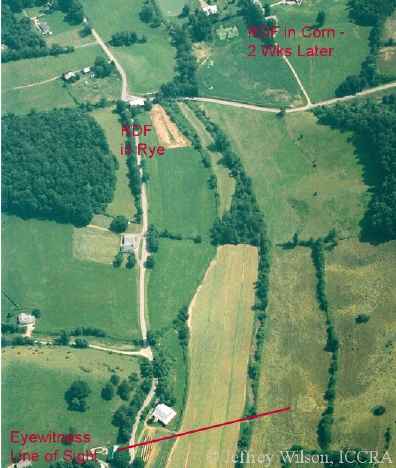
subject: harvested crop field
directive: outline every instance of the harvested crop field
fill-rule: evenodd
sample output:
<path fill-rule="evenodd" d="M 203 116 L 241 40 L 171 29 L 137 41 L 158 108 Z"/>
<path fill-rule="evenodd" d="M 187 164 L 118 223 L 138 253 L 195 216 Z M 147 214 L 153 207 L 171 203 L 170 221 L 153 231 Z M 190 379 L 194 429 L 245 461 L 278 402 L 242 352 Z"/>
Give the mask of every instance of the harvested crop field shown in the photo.
<path fill-rule="evenodd" d="M 174 122 L 172 122 L 170 118 L 165 111 L 161 106 L 157 104 L 151 109 L 150 116 L 155 130 L 160 144 L 167 148 L 180 148 L 184 147 L 191 146 L 191 142 L 181 133 Z"/>
<path fill-rule="evenodd" d="M 223 246 L 218 249 L 216 259 L 211 263 L 203 282 L 190 307 L 191 321 L 189 393 L 181 431 L 240 417 L 242 416 L 245 401 L 246 376 L 254 315 L 251 309 L 254 301 L 254 285 L 257 275 L 257 250 L 250 246 Z M 224 466 L 224 460 L 215 454 L 235 451 L 239 432 L 239 425 L 228 427 L 177 440 L 168 463 L 167 467 L 211 467 Z"/>

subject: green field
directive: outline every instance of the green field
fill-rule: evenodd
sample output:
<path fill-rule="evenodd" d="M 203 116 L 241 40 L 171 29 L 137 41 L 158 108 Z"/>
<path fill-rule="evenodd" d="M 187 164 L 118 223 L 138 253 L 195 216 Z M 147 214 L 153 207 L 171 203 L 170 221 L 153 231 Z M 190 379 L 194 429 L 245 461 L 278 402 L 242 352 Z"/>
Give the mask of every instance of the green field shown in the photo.
<path fill-rule="evenodd" d="M 379 72 L 382 74 L 394 77 L 396 76 L 396 47 L 387 47 L 383 48 L 380 52 L 379 64 Z"/>
<path fill-rule="evenodd" d="M 232 196 L 235 188 L 235 180 L 229 175 L 229 171 L 225 166 L 218 164 L 222 156 L 218 153 L 208 151 L 211 158 L 212 165 L 212 169 L 217 179 L 217 188 L 219 195 L 219 204 L 218 211 L 221 216 L 226 210 L 230 208 Z M 211 137 L 200 120 L 196 116 L 189 106 L 180 102 L 178 105 L 200 138 L 202 144 L 206 147 L 212 143 L 213 141 Z"/>
<path fill-rule="evenodd" d="M 384 434 L 388 426 L 394 432 L 394 412 L 396 401 L 394 389 L 396 384 L 395 374 L 392 370 L 395 366 L 394 346 L 396 330 L 394 316 L 396 297 L 394 285 L 396 280 L 395 268 L 396 254 L 396 242 L 392 241 L 376 247 L 353 240 L 349 240 L 341 243 L 328 257 L 327 275 L 328 279 L 328 300 L 334 312 L 335 329 L 340 339 L 340 351 L 337 385 L 337 398 L 335 408 L 335 422 L 333 432 L 333 447 L 337 449 L 344 447 L 364 447 L 370 450 L 379 450 L 382 455 L 384 448 Z M 385 415 L 375 417 L 371 411 L 376 405 L 383 405 L 386 409 Z M 370 318 L 367 323 L 356 324 L 355 319 L 358 314 L 367 314 Z M 393 460 L 396 458 L 395 444 L 391 443 L 390 454 Z"/>
<path fill-rule="evenodd" d="M 106 209 L 107 213 L 114 216 L 123 215 L 129 218 L 134 216 L 135 212 L 135 207 L 133 197 L 129 186 L 128 169 L 125 156 L 121 156 L 120 151 L 120 146 L 124 139 L 121 135 L 121 125 L 117 116 L 111 109 L 107 108 L 96 111 L 92 114 L 103 129 L 110 148 L 112 152 L 117 158 L 119 165 L 116 173 L 117 181 L 113 199 Z"/>
<path fill-rule="evenodd" d="M 327 384 L 327 371 L 331 357 L 324 350 L 326 339 L 325 319 L 317 304 L 315 294 L 316 280 L 309 249 L 300 248 L 286 251 L 276 248 L 273 252 L 271 262 L 270 293 L 266 324 L 266 336 L 262 358 L 260 382 L 259 386 L 258 411 L 268 411 L 274 408 L 291 406 L 293 410 L 285 414 L 263 419 L 254 423 L 251 452 L 257 455 L 261 453 L 273 454 L 274 458 L 271 463 L 271 468 L 281 468 L 278 457 L 279 451 L 288 449 L 295 444 L 311 449 L 317 448 L 316 429 L 321 413 L 326 406 L 323 397 Z"/>
<path fill-rule="evenodd" d="M 70 427 L 74 427 L 77 433 L 90 433 L 92 442 L 85 444 L 74 444 L 70 446 L 59 444 L 28 443 L 23 449 L 40 452 L 41 463 L 33 463 L 39 468 L 48 468 L 49 464 L 42 460 L 44 452 L 59 449 L 61 454 L 70 447 L 79 452 L 101 446 L 110 447 L 116 442 L 117 429 L 111 425 L 112 414 L 123 401 L 117 396 L 111 401 L 104 401 L 100 395 L 100 391 L 111 375 L 112 371 L 117 372 L 122 379 L 134 372 L 138 371 L 138 360 L 92 350 L 81 350 L 57 347 L 3 348 L 2 353 L 3 364 L 2 385 L 8 390 L 2 394 L 3 422 L 4 420 L 2 452 L 4 466 L 8 465 L 10 450 L 23 448 L 19 445 L 10 443 L 10 430 L 16 430 L 28 433 L 48 434 L 48 432 L 69 433 Z M 64 393 L 73 381 L 79 379 L 87 382 L 92 392 L 87 399 L 89 408 L 83 413 L 69 411 L 64 400 Z"/>
<path fill-rule="evenodd" d="M 2 95 L 3 102 L 2 111 L 3 113 L 8 112 L 18 114 L 29 113 L 33 107 L 37 111 L 47 111 L 57 107 L 74 107 L 75 103 L 65 87 L 64 86 L 62 81 L 58 79 L 42 85 L 15 90 L 3 90 Z"/>
<path fill-rule="evenodd" d="M 78 326 L 94 326 L 105 330 L 111 338 L 123 340 L 139 337 L 137 310 L 136 273 L 123 267 L 115 269 L 109 264 L 98 263 L 104 261 L 101 257 L 93 261 L 82 261 L 72 256 L 77 247 L 73 243 L 73 227 L 52 222 L 32 220 L 24 221 L 16 217 L 4 216 L 3 221 L 3 281 L 4 289 L 13 300 L 23 308 L 39 308 L 43 312 L 36 329 L 38 333 L 45 334 Z M 4 298 L 4 313 L 11 312 L 15 315 L 10 303 Z M 97 248 L 107 248 L 107 241 L 103 244 Z M 113 256 L 118 252 L 118 246 L 114 245 L 115 249 Z"/>
<path fill-rule="evenodd" d="M 177 149 L 167 149 L 165 155 L 161 157 L 156 157 L 147 161 L 150 177 L 148 189 L 150 208 L 149 221 L 162 229 L 166 228 L 172 232 L 185 235 L 195 235 L 199 234 L 208 240 L 210 230 L 216 215 L 216 208 L 214 194 L 208 188 L 209 171 L 203 167 L 199 153 L 191 148 L 181 148 Z"/>
<path fill-rule="evenodd" d="M 254 299 L 254 283 L 257 277 L 257 250 L 249 246 L 221 246 L 210 266 L 200 289 L 191 307 L 191 335 L 189 351 L 191 360 L 188 398 L 182 426 L 182 431 L 240 417 L 244 409 L 247 367 L 254 315 L 251 309 Z M 239 430 L 238 424 L 231 427 L 205 432 L 195 436 L 176 440 L 168 466 L 177 467 L 185 466 L 200 467 L 229 466 L 223 455 L 235 452 Z"/>
<path fill-rule="evenodd" d="M 76 49 L 73 53 L 61 55 L 54 57 L 52 56 L 21 60 L 7 63 L 2 66 L 2 78 L 3 86 L 8 90 L 21 86 L 46 80 L 60 75 L 67 71 L 76 70 L 93 65 L 97 56 L 103 56 L 103 53 L 99 46 L 95 46 Z"/>
<path fill-rule="evenodd" d="M 213 43 L 206 46 L 200 55 L 197 75 L 200 87 L 200 95 L 208 97 L 215 97 L 258 104 L 275 105 L 303 104 L 298 85 L 282 58 L 278 57 L 248 57 L 249 51 L 248 45 L 254 42 L 248 36 L 246 27 L 242 20 L 233 20 L 222 23 L 223 27 L 231 27 L 235 25 L 239 31 L 239 37 L 222 40 L 216 38 Z"/>
<path fill-rule="evenodd" d="M 348 75 L 359 74 L 361 64 L 368 54 L 368 36 L 371 28 L 358 26 L 348 21 L 347 0 L 341 0 L 330 2 L 326 0 L 305 0 L 300 7 L 293 6 L 289 7 L 281 5 L 272 8 L 272 13 L 278 17 L 281 28 L 294 28 L 298 33 L 294 39 L 285 39 L 280 33 L 279 42 L 282 47 L 291 47 L 296 51 L 299 44 L 304 49 L 317 45 L 321 47 L 334 47 L 334 57 L 304 57 L 292 56 L 288 59 L 294 66 L 312 101 L 322 100 L 334 96 L 335 90 Z M 301 29 L 307 25 L 313 25 L 320 10 L 326 12 L 326 19 L 323 28 L 333 28 L 336 32 L 335 38 L 307 38 L 301 37 Z"/>
<path fill-rule="evenodd" d="M 186 0 L 158 0 L 158 4 L 164 16 L 173 17 L 178 16 L 181 12 L 182 9 L 185 4 L 190 4 L 191 2 L 190 0 L 184 1 Z"/>
<path fill-rule="evenodd" d="M 309 113 L 291 114 L 282 119 L 275 115 L 231 108 L 205 103 L 204 108 L 210 117 L 228 134 L 248 173 L 252 179 L 257 198 L 266 220 L 271 237 L 276 242 L 283 242 L 290 239 L 294 232 L 299 231 L 303 238 L 318 237 L 326 233 L 332 228 L 336 228 L 341 237 L 356 235 L 360 232 L 359 222 L 363 217 L 370 195 L 363 181 L 363 168 L 357 159 L 354 146 L 348 140 L 350 135 L 317 124 L 315 117 Z"/>
<path fill-rule="evenodd" d="M 54 11 L 53 13 L 45 15 L 41 19 L 47 22 L 53 34 L 47 37 L 47 43 L 50 45 L 55 43 L 63 46 L 72 45 L 76 47 L 89 43 L 94 42 L 94 39 L 92 35 L 88 35 L 83 38 L 80 34 L 84 25 L 82 24 L 76 26 L 70 24 L 64 20 L 65 14 L 60 11 Z"/>
<path fill-rule="evenodd" d="M 147 42 L 143 44 L 136 44 L 130 47 L 120 47 L 111 49 L 126 71 L 128 79 L 129 90 L 131 94 L 153 92 L 158 90 L 161 84 L 170 80 L 173 75 L 175 50 L 170 44 L 168 34 L 164 27 L 152 28 L 140 20 L 139 13 L 143 4 L 143 0 L 129 4 L 123 0 L 113 0 L 109 2 L 99 2 L 95 0 L 83 0 L 84 9 L 90 23 L 106 42 L 110 40 L 113 33 L 124 31 L 132 31 L 146 36 Z"/>

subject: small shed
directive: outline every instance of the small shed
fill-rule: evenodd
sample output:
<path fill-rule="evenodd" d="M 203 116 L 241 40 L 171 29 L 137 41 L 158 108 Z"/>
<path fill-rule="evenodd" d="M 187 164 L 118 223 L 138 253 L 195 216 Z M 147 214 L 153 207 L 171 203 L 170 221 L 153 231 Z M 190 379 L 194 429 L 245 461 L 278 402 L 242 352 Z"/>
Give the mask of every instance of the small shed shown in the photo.
<path fill-rule="evenodd" d="M 166 426 L 167 425 L 171 422 L 171 420 L 175 417 L 177 413 L 170 407 L 164 404 L 158 404 L 155 409 L 153 413 L 153 417 L 155 422 L 159 421 Z"/>
<path fill-rule="evenodd" d="M 75 72 L 69 71 L 71 72 L 67 72 L 63 74 L 63 76 L 64 80 L 68 81 L 76 76 Z"/>
<path fill-rule="evenodd" d="M 137 248 L 136 243 L 136 236 L 133 234 L 123 234 L 121 237 L 121 243 L 120 248 L 121 252 L 126 253 L 134 252 Z"/>
<path fill-rule="evenodd" d="M 17 317 L 17 321 L 19 325 L 27 325 L 34 324 L 36 320 L 34 316 L 29 314 L 23 313 L 22 311 Z"/>
<path fill-rule="evenodd" d="M 218 9 L 217 5 L 210 5 L 208 4 L 202 7 L 202 8 L 204 12 L 207 16 L 218 13 Z"/>

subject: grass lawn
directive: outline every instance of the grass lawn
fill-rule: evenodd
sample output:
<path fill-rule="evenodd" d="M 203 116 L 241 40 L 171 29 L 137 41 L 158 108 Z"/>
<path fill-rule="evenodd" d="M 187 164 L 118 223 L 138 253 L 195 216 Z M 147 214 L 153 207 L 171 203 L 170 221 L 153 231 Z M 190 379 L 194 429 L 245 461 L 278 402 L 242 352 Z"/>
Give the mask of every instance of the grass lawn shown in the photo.
<path fill-rule="evenodd" d="M 281 468 L 278 455 L 280 450 L 288 450 L 294 443 L 311 449 L 317 448 L 316 437 L 316 430 L 320 415 L 325 407 L 323 397 L 327 383 L 327 371 L 331 356 L 324 351 L 326 339 L 325 317 L 318 307 L 315 295 L 316 279 L 309 249 L 301 248 L 286 252 L 276 247 L 272 253 L 269 304 L 267 311 L 266 336 L 262 359 L 257 412 L 262 412 L 291 405 L 292 411 L 285 414 L 263 419 L 254 423 L 251 452 L 257 455 L 261 453 L 275 454 L 270 468 Z"/>
<path fill-rule="evenodd" d="M 32 220 L 24 221 L 17 217 L 3 216 L 3 278 L 5 291 L 17 303 L 23 307 L 29 308 L 36 307 L 43 311 L 37 327 L 37 333 L 45 334 L 78 326 L 94 326 L 105 330 L 109 336 L 116 339 L 125 340 L 140 336 L 138 324 L 137 307 L 136 272 L 128 270 L 123 266 L 115 270 L 111 265 L 101 264 L 103 253 L 101 249 L 108 249 L 108 242 L 97 244 L 99 257 L 92 261 L 83 261 L 72 256 L 77 248 L 73 239 L 73 227 L 52 222 Z M 5 313 L 11 310 L 9 302 L 5 299 L 4 308 Z M 119 250 L 116 246 L 113 256 Z"/>
<path fill-rule="evenodd" d="M 41 461 L 33 464 L 39 468 L 48 468 L 48 463 L 43 460 L 43 454 L 48 451 L 58 449 L 62 455 L 65 449 L 72 448 L 79 452 L 101 446 L 110 447 L 116 442 L 117 429 L 111 425 L 112 414 L 123 402 L 117 395 L 112 401 L 104 401 L 99 394 L 114 370 L 123 379 L 133 372 L 138 372 L 138 360 L 92 350 L 78 350 L 60 347 L 54 348 L 45 347 L 37 348 L 18 347 L 2 349 L 3 365 L 2 384 L 7 390 L 2 395 L 3 421 L 3 434 L 2 453 L 4 466 L 8 465 L 10 450 L 40 451 Z M 90 433 L 91 443 L 68 446 L 60 444 L 29 443 L 24 447 L 10 443 L 10 430 L 16 430 L 27 433 L 47 434 L 51 432 L 60 433 L 69 433 L 70 427 L 74 427 L 77 433 Z M 92 392 L 87 400 L 89 407 L 85 413 L 69 411 L 64 400 L 64 393 L 72 382 L 80 379 L 87 382 Z"/>
<path fill-rule="evenodd" d="M 181 148 L 177 149 L 167 149 L 163 157 L 155 157 L 147 162 L 150 178 L 148 189 L 150 208 L 149 221 L 162 229 L 166 228 L 172 232 L 187 235 L 200 235 L 207 240 L 216 215 L 216 207 L 214 193 L 208 189 L 208 180 L 210 173 L 203 165 L 199 153 L 191 148 Z"/>
<path fill-rule="evenodd" d="M 380 56 L 378 66 L 379 64 L 379 72 L 385 75 L 388 75 L 394 77 L 396 76 L 396 46 L 391 47 L 385 47 L 380 50 Z"/>
<path fill-rule="evenodd" d="M 47 111 L 57 107 L 74 107 L 75 103 L 65 87 L 64 89 L 63 82 L 60 80 L 56 80 L 42 85 L 16 90 L 3 90 L 2 94 L 3 104 L 2 113 L 8 112 L 18 114 L 28 113 L 33 108 L 37 111 Z"/>
<path fill-rule="evenodd" d="M 355 240 L 343 241 L 328 257 L 327 266 L 328 300 L 334 312 L 335 329 L 340 339 L 340 349 L 337 384 L 337 398 L 335 408 L 335 422 L 333 430 L 333 447 L 338 450 L 342 447 L 364 447 L 368 450 L 379 450 L 383 455 L 384 447 L 384 434 L 388 426 L 394 433 L 394 417 L 396 402 L 394 389 L 396 385 L 395 372 L 395 355 L 394 351 L 396 330 L 394 316 L 396 294 L 394 286 L 396 279 L 395 269 L 396 253 L 396 242 L 392 241 L 378 246 L 360 243 Z M 381 416 L 374 416 L 370 410 L 377 405 L 383 405 L 387 411 Z M 355 319 L 358 314 L 367 314 L 370 318 L 367 323 L 356 324 Z M 393 460 L 396 458 L 395 444 L 391 443 L 390 454 Z"/>
<path fill-rule="evenodd" d="M 235 178 L 230 177 L 228 169 L 224 166 L 219 164 L 219 160 L 221 159 L 221 154 L 209 151 L 213 171 L 217 179 L 217 185 L 219 196 L 219 204 L 218 211 L 221 216 L 226 210 L 230 208 L 232 197 L 235 187 Z M 213 141 L 210 135 L 206 130 L 203 124 L 196 116 L 189 106 L 180 102 L 179 106 L 183 113 L 197 133 L 203 145 L 206 147 L 212 143 Z"/>
<path fill-rule="evenodd" d="M 348 75 L 359 74 L 361 64 L 368 54 L 368 36 L 371 28 L 358 26 L 349 21 L 347 7 L 347 0 L 330 1 L 324 0 L 305 0 L 300 7 L 293 6 L 289 7 L 281 5 L 272 8 L 272 14 L 277 16 L 281 27 L 297 29 L 298 34 L 296 38 L 286 39 L 280 35 L 279 42 L 282 47 L 291 47 L 296 51 L 299 44 L 304 49 L 317 45 L 321 47 L 334 47 L 334 57 L 301 57 L 293 55 L 289 59 L 296 69 L 312 101 L 317 101 L 333 97 L 335 90 Z M 307 38 L 301 37 L 301 29 L 307 25 L 313 25 L 320 10 L 326 12 L 326 19 L 323 28 L 332 28 L 336 30 L 336 38 Z"/>
<path fill-rule="evenodd" d="M 297 231 L 301 233 L 302 238 L 320 237 L 334 227 L 341 237 L 357 235 L 360 231 L 359 222 L 362 218 L 370 196 L 367 187 L 363 182 L 363 168 L 354 153 L 354 146 L 348 142 L 349 135 L 317 124 L 316 118 L 310 113 L 301 113 L 281 119 L 273 115 L 209 104 L 203 106 L 211 118 L 228 134 L 248 173 L 252 179 L 257 199 L 266 220 L 271 238 L 276 242 L 285 242 Z"/>
<path fill-rule="evenodd" d="M 198 60 L 199 64 L 197 74 L 200 87 L 200 95 L 208 97 L 215 97 L 258 104 L 273 105 L 287 105 L 292 104 L 297 105 L 303 103 L 298 85 L 285 62 L 279 57 L 248 57 L 249 51 L 248 45 L 254 42 L 248 35 L 246 26 L 242 20 L 233 19 L 228 22 L 222 23 L 223 27 L 233 27 L 235 24 L 239 31 L 239 36 L 232 39 L 221 40 L 216 37 L 213 43 L 202 49 Z"/>
<path fill-rule="evenodd" d="M 95 41 L 92 35 L 88 35 L 84 37 L 80 36 L 80 31 L 82 31 L 84 24 L 82 23 L 78 25 L 71 25 L 64 20 L 65 14 L 60 11 L 54 11 L 52 14 L 48 14 L 41 18 L 42 20 L 47 22 L 53 34 L 51 36 L 47 36 L 47 43 L 50 45 L 55 43 L 63 46 L 72 45 L 75 47 Z"/>
<path fill-rule="evenodd" d="M 95 0 L 83 0 L 84 10 L 90 23 L 105 41 L 109 41 L 113 33 L 124 31 L 132 31 L 146 36 L 147 42 L 143 44 L 136 44 L 130 47 L 124 47 L 112 48 L 112 51 L 127 73 L 130 94 L 153 92 L 158 90 L 160 85 L 168 81 L 173 77 L 175 50 L 170 43 L 168 34 L 165 27 L 153 28 L 140 20 L 139 13 L 143 4 L 143 0 L 138 0 L 132 4 L 122 0 L 113 0 L 109 2 L 99 2 Z"/>
<path fill-rule="evenodd" d="M 164 16 L 169 17 L 174 17 L 178 16 L 181 12 L 182 9 L 185 4 L 190 4 L 191 2 L 190 0 L 184 1 L 186 0 L 161 0 L 158 4 Z"/>
<path fill-rule="evenodd" d="M 16 87 L 46 80 L 60 75 L 65 72 L 72 70 L 78 70 L 84 67 L 93 65 L 97 56 L 104 56 L 99 46 L 90 47 L 80 48 L 69 54 L 60 55 L 55 57 L 51 56 L 9 62 L 2 67 L 2 76 L 3 86 L 8 90 Z"/>
<path fill-rule="evenodd" d="M 254 291 L 253 286 L 257 276 L 257 250 L 249 246 L 223 246 L 218 249 L 217 255 L 210 267 L 192 308 L 191 326 L 190 353 L 191 362 L 188 400 L 183 420 L 182 431 L 201 426 L 240 417 L 243 411 L 245 398 L 247 363 L 254 316 L 251 307 L 254 301 Z M 212 459 L 213 452 L 224 453 L 235 453 L 239 430 L 238 424 L 227 428 L 204 432 L 198 435 L 176 440 L 168 466 L 226 466 L 223 458 Z"/>
<path fill-rule="evenodd" d="M 125 156 L 121 156 L 120 151 L 120 146 L 124 139 L 121 135 L 121 125 L 116 114 L 109 108 L 94 111 L 92 115 L 103 129 L 107 140 L 111 150 L 118 160 L 119 166 L 116 174 L 117 180 L 113 201 L 107 207 L 107 213 L 114 216 L 123 215 L 129 218 L 134 216 L 136 211 L 132 194 L 129 186 L 128 169 Z"/>

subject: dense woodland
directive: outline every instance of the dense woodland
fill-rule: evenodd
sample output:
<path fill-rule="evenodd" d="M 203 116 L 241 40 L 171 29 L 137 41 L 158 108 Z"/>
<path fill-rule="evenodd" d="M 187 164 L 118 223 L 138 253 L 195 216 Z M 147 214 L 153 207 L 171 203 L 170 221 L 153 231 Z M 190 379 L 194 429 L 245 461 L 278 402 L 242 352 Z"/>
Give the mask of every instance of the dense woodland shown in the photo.
<path fill-rule="evenodd" d="M 362 223 L 362 239 L 374 242 L 381 242 L 396 239 L 396 95 L 384 97 L 382 102 L 368 101 L 348 105 L 339 103 L 336 107 L 319 108 L 315 112 L 320 122 L 342 130 L 352 130 L 354 134 L 354 141 L 361 161 L 365 168 L 366 183 L 372 187 L 373 195 L 364 219 Z"/>
<path fill-rule="evenodd" d="M 2 194 L 2 210 L 26 218 L 41 218 L 73 223 L 77 226 L 87 225 L 95 212 L 101 212 L 112 199 L 115 186 L 115 178 L 116 160 L 110 152 L 103 132 L 94 119 L 79 110 L 65 109 L 38 113 L 34 112 L 24 116 L 6 115 L 2 120 L 3 137 L 2 142 L 2 171 L 3 175 Z"/>

